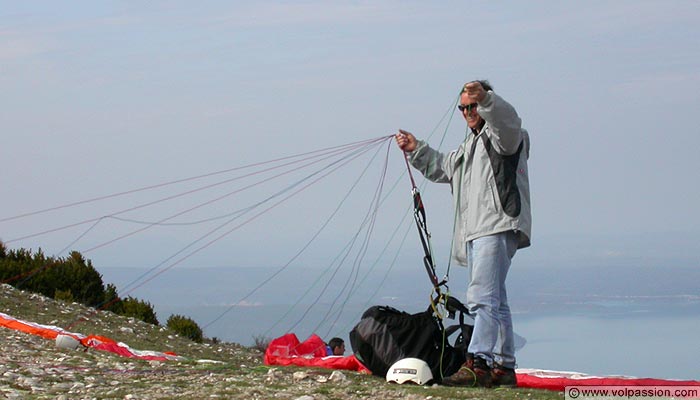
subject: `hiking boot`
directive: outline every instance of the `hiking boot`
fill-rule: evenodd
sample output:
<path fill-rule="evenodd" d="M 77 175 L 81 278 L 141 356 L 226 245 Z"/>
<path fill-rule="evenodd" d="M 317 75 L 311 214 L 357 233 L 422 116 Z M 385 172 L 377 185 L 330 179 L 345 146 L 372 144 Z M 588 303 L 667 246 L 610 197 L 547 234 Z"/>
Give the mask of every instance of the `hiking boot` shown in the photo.
<path fill-rule="evenodd" d="M 442 384 L 446 386 L 475 386 L 488 388 L 492 387 L 492 379 L 491 370 L 486 361 L 479 357 L 472 359 L 470 358 L 456 373 L 442 380 Z"/>
<path fill-rule="evenodd" d="M 494 368 L 491 371 L 491 377 L 493 386 L 496 386 L 506 388 L 517 388 L 517 379 L 515 371 L 513 368 L 509 368 L 498 364 L 495 364 Z"/>

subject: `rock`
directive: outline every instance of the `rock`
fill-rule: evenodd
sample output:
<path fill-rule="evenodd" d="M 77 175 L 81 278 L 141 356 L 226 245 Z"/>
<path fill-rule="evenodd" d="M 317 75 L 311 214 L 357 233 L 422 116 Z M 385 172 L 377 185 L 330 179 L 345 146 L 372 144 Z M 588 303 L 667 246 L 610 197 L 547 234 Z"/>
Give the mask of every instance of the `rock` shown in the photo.
<path fill-rule="evenodd" d="M 332 372 L 329 378 L 330 381 L 335 382 L 348 382 L 348 379 L 346 375 L 342 372 L 338 370 Z"/>
<path fill-rule="evenodd" d="M 273 383 L 279 380 L 279 379 L 283 377 L 283 373 L 276 368 L 271 368 L 266 375 L 265 382 L 269 383 Z"/>
<path fill-rule="evenodd" d="M 3 374 L 2 376 L 11 380 L 17 380 L 17 378 L 21 375 L 17 375 L 19 374 L 8 371 L 4 373 Z"/>
<path fill-rule="evenodd" d="M 70 390 L 74 386 L 72 383 L 68 382 L 62 382 L 55 384 L 51 387 L 51 391 L 54 392 L 64 392 Z"/>
<path fill-rule="evenodd" d="M 224 364 L 224 362 L 223 361 L 215 360 L 204 359 L 200 359 L 195 361 L 198 363 L 203 364 Z"/>
<path fill-rule="evenodd" d="M 293 373 L 293 380 L 296 382 L 303 380 L 309 377 L 308 373 L 307 373 L 303 371 L 298 371 Z"/>

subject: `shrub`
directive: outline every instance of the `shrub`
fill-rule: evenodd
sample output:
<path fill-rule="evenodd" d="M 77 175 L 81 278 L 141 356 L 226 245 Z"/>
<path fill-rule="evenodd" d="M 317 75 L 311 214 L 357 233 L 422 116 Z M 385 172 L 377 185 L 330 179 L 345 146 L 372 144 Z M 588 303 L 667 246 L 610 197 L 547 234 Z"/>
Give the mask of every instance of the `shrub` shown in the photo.
<path fill-rule="evenodd" d="M 128 297 L 120 301 L 120 310 L 119 314 L 129 317 L 133 317 L 148 323 L 155 325 L 159 325 L 154 309 L 150 303 L 128 296 Z"/>
<path fill-rule="evenodd" d="M 123 310 L 123 303 L 118 294 L 117 289 L 115 285 L 110 283 L 106 286 L 104 294 L 104 299 L 101 308 L 105 310 L 110 311 L 116 314 L 122 314 Z"/>
<path fill-rule="evenodd" d="M 57 300 L 63 301 L 67 303 L 71 303 L 75 301 L 75 300 L 70 289 L 66 290 L 55 289 L 54 299 Z"/>
<path fill-rule="evenodd" d="M 46 257 L 40 248 L 36 253 L 24 249 L 8 250 L 1 244 L 0 271 L 0 279 L 16 287 L 39 293 L 47 297 L 56 298 L 58 292 L 63 296 L 70 292 L 70 298 L 61 298 L 65 300 L 75 301 L 85 305 L 95 307 L 101 304 L 104 298 L 104 286 L 101 275 L 95 270 L 90 260 L 86 260 L 79 252 L 73 250 L 67 258 Z"/>
<path fill-rule="evenodd" d="M 40 293 L 51 298 L 54 294 L 54 288 L 45 292 L 39 289 L 41 281 L 37 276 L 42 271 L 46 269 L 45 265 L 56 261 L 52 259 L 45 258 L 40 248 L 34 255 L 30 250 L 22 249 L 9 250 L 5 249 L 5 254 L 0 260 L 0 278 L 3 282 L 8 283 L 18 288 L 22 287 L 27 290 Z"/>
<path fill-rule="evenodd" d="M 39 293 L 45 296 L 68 302 L 77 302 L 92 307 L 102 307 L 117 314 L 135 318 L 155 325 L 159 325 L 155 312 L 151 304 L 132 297 L 124 299 L 119 298 L 116 287 L 112 284 L 104 285 L 101 274 L 95 269 L 89 259 L 85 259 L 81 253 L 73 251 L 65 258 L 47 257 L 40 248 L 35 252 L 25 249 L 8 249 L 4 243 L 0 240 L 0 281 L 9 283 L 16 287 Z"/>
<path fill-rule="evenodd" d="M 93 307 L 97 307 L 101 305 L 104 299 L 105 294 L 105 290 L 101 275 L 93 266 L 91 261 L 85 259 L 78 251 L 74 251 L 64 260 L 60 260 L 58 267 L 50 268 L 46 271 L 52 273 L 57 282 L 62 282 L 60 289 L 69 290 L 77 302 Z"/>
<path fill-rule="evenodd" d="M 270 343 L 271 339 L 262 335 L 257 335 L 253 336 L 254 343 L 253 348 L 258 350 L 263 353 L 265 352 Z"/>
<path fill-rule="evenodd" d="M 169 317 L 167 321 L 167 327 L 181 336 L 186 337 L 195 342 L 200 343 L 203 341 L 203 334 L 202 330 L 195 321 L 190 318 L 183 316 L 174 314 Z"/>

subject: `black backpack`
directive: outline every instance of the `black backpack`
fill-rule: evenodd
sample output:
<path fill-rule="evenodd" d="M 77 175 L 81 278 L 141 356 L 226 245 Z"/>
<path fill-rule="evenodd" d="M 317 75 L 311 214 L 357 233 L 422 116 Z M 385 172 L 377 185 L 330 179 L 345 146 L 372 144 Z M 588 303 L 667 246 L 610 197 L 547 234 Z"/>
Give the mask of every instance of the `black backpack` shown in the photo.
<path fill-rule="evenodd" d="M 469 341 L 474 327 L 464 323 L 464 316 L 468 311 L 457 299 L 449 298 L 448 309 L 453 318 L 455 310 L 460 312 L 460 324 L 445 329 L 441 321 L 434 314 L 432 308 L 415 314 L 410 314 L 388 306 L 373 306 L 366 310 L 360 321 L 350 332 L 349 337 L 354 354 L 374 375 L 385 376 L 390 366 L 400 359 L 412 357 L 424 360 L 430 367 L 434 380 L 438 382 L 457 371 L 466 360 Z M 457 330 L 461 331 L 453 346 L 448 341 L 449 336 Z"/>

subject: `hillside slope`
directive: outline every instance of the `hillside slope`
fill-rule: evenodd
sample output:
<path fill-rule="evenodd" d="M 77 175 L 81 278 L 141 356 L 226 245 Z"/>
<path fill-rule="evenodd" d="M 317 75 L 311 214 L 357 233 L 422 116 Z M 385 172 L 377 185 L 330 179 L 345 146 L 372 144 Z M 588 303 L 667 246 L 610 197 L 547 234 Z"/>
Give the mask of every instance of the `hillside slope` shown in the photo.
<path fill-rule="evenodd" d="M 483 399 L 562 398 L 560 393 L 532 390 L 495 390 L 389 385 L 379 378 L 346 371 L 332 376 L 330 370 L 296 368 L 271 368 L 262 364 L 262 354 L 257 350 L 230 343 L 198 344 L 177 336 L 165 328 L 106 312 L 98 312 L 75 303 L 67 304 L 15 289 L 8 285 L 0 285 L 0 311 L 18 319 L 63 327 L 75 332 L 107 336 L 140 350 L 171 351 L 185 357 L 186 361 L 147 361 L 131 359 L 92 349 L 86 351 L 58 349 L 53 341 L 0 327 L 0 398 L 59 399 L 166 399 L 174 398 L 281 399 L 428 399 L 479 398 Z M 86 320 L 71 326 L 80 316 L 87 316 Z"/>

